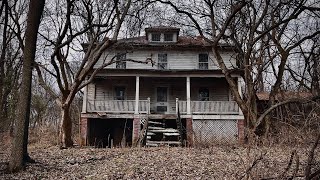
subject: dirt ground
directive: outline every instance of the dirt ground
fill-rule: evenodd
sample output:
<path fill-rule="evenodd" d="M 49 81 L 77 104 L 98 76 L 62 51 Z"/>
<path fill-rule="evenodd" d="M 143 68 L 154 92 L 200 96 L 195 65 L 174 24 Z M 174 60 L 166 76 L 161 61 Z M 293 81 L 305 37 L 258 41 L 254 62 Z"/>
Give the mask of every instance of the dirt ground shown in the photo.
<path fill-rule="evenodd" d="M 30 145 L 29 150 L 31 157 L 35 159 L 36 163 L 27 165 L 26 170 L 15 174 L 6 174 L 3 169 L 8 159 L 8 149 L 2 149 L 0 153 L 1 170 L 0 171 L 0 179 L 241 179 L 250 175 L 249 179 L 266 179 L 268 178 L 279 179 L 281 174 L 284 177 L 290 177 L 296 166 L 299 170 L 297 176 L 303 176 L 307 153 L 308 148 L 274 147 L 244 147 L 228 146 L 205 148 L 171 148 L 167 147 L 155 148 L 119 148 L 107 149 L 85 148 L 75 148 L 60 150 L 57 146 L 45 147 L 38 145 Z M 299 167 L 294 157 L 292 164 L 287 173 L 283 174 L 289 162 L 292 150 L 296 149 Z M 318 165 L 320 165 L 319 148 L 316 155 Z"/>

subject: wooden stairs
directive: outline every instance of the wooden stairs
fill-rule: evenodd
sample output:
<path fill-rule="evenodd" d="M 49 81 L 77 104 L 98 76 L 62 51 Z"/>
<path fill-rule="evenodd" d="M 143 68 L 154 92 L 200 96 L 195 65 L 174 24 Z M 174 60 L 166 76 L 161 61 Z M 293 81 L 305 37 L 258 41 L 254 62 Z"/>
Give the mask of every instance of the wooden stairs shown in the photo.
<path fill-rule="evenodd" d="M 178 129 L 173 128 L 169 127 L 166 127 L 165 120 L 154 120 L 148 122 L 148 126 L 146 136 L 146 146 L 151 147 L 166 146 L 164 145 L 173 146 L 182 146 L 181 137 L 181 135 Z"/>
<path fill-rule="evenodd" d="M 150 120 L 149 118 L 150 117 L 141 119 L 142 129 L 140 133 L 139 138 L 137 142 L 139 147 L 145 145 L 148 147 L 170 146 L 182 146 L 184 145 L 182 135 L 183 137 L 183 132 L 182 128 L 183 128 L 181 121 L 179 108 L 178 108 L 175 122 L 171 122 L 175 120 L 174 119 L 154 119 Z M 172 121 L 169 123 L 165 121 L 167 121 Z"/>

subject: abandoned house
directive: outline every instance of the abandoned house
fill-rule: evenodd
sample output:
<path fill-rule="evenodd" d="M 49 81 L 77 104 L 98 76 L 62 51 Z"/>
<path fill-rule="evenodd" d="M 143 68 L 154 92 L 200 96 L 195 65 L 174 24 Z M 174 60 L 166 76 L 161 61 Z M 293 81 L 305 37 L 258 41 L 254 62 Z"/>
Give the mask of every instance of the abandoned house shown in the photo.
<path fill-rule="evenodd" d="M 145 36 L 118 40 L 112 47 L 108 48 L 94 68 L 98 68 L 105 62 L 114 61 L 114 63 L 100 70 L 89 85 L 87 85 L 84 92 L 83 105 L 80 122 L 80 144 L 83 145 L 104 147 L 109 146 L 129 146 L 138 143 L 148 146 L 173 145 L 183 145 L 192 146 L 198 144 L 216 143 L 225 140 L 238 143 L 243 137 L 244 116 L 232 96 L 227 83 L 213 56 L 210 45 L 203 38 L 179 36 L 179 28 L 161 26 L 157 27 L 145 28 Z M 228 67 L 236 67 L 236 53 L 233 46 L 220 44 L 221 50 L 224 61 Z M 241 91 L 240 85 L 240 73 L 235 70 L 232 75 L 238 84 L 238 90 Z"/>

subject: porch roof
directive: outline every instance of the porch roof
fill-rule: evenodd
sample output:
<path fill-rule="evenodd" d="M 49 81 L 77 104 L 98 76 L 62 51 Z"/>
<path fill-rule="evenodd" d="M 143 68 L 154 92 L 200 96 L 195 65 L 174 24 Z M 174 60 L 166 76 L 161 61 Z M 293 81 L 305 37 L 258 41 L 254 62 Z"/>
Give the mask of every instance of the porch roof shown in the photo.
<path fill-rule="evenodd" d="M 161 77 L 165 76 L 170 77 L 183 77 L 187 76 L 194 77 L 224 77 L 224 76 L 221 70 L 201 70 L 197 69 L 189 70 L 182 70 L 168 69 L 164 70 L 154 69 L 103 69 L 99 71 L 99 73 L 95 76 L 139 76 L 144 77 L 142 76 L 149 77 L 147 76 L 154 77 L 161 76 Z M 231 74 L 236 77 L 240 76 L 242 72 L 243 71 L 237 70 L 233 70 Z"/>

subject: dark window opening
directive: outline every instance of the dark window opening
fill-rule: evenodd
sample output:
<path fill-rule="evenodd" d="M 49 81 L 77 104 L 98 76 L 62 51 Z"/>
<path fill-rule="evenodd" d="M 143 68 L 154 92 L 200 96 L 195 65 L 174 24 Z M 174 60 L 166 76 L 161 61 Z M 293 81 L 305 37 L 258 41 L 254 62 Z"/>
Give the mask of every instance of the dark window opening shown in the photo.
<path fill-rule="evenodd" d="M 127 119 L 89 119 L 88 122 L 88 145 L 97 147 L 101 148 L 110 147 L 124 147 L 131 146 L 132 144 L 132 138 L 133 120 Z"/>
<path fill-rule="evenodd" d="M 119 69 L 126 69 L 126 60 L 125 62 L 126 58 L 126 54 L 124 53 L 120 53 L 122 54 L 118 53 L 117 56 L 116 61 L 117 59 L 116 64 L 116 68 Z"/>
<path fill-rule="evenodd" d="M 199 54 L 199 69 L 203 70 L 207 70 L 208 68 L 208 54 Z"/>
<path fill-rule="evenodd" d="M 199 91 L 199 101 L 209 101 L 209 89 L 207 88 L 200 88 Z"/>
<path fill-rule="evenodd" d="M 164 41 L 173 41 L 173 34 L 164 34 Z"/>
<path fill-rule="evenodd" d="M 158 69 L 167 69 L 168 66 L 166 65 L 168 64 L 167 61 L 167 54 L 158 54 Z"/>
<path fill-rule="evenodd" d="M 167 102 L 167 87 L 157 87 L 157 102 Z"/>
<path fill-rule="evenodd" d="M 152 34 L 152 41 L 160 41 L 160 34 L 156 33 L 154 34 Z"/>
<path fill-rule="evenodd" d="M 115 100 L 125 100 L 125 87 L 115 87 Z"/>

